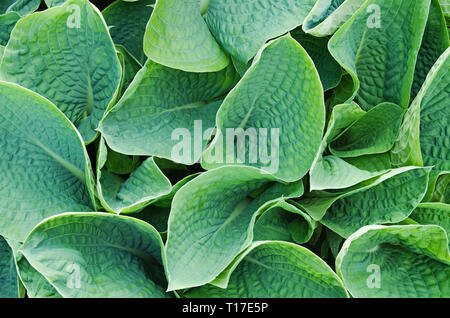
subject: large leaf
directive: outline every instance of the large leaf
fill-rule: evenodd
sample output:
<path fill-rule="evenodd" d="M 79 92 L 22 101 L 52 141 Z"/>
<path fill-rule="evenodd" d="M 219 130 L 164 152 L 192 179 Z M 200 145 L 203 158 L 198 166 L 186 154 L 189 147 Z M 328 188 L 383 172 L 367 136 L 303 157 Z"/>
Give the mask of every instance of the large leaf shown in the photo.
<path fill-rule="evenodd" d="M 237 298 L 344 298 L 348 296 L 342 282 L 326 263 L 306 248 L 288 242 L 272 241 L 260 241 L 255 243 L 237 258 L 227 272 L 228 287 L 224 289 L 210 285 L 206 285 L 189 291 L 183 296 L 206 298 L 204 297 Z"/>
<path fill-rule="evenodd" d="M 359 230 L 346 240 L 336 260 L 336 270 L 343 279 L 345 286 L 354 297 L 374 297 L 381 298 L 385 297 L 404 298 L 423 297 L 427 298 L 438 297 L 450 297 L 450 287 L 449 283 L 450 271 L 450 260 L 447 236 L 445 232 L 441 227 L 432 225 L 384 226 L 366 226 Z"/>
<path fill-rule="evenodd" d="M 310 173 L 310 190 L 342 189 L 350 187 L 369 179 L 380 175 L 386 172 L 386 170 L 371 171 L 365 169 L 361 169 L 336 156 L 325 156 L 317 161 Z"/>
<path fill-rule="evenodd" d="M 353 15 L 355 11 L 361 7 L 365 0 L 318 0 L 305 19 L 302 27 L 305 32 L 319 37 L 333 34 L 333 33 Z"/>
<path fill-rule="evenodd" d="M 301 179 L 310 168 L 319 149 L 324 126 L 325 114 L 322 86 L 313 62 L 306 52 L 289 34 L 274 40 L 263 47 L 250 68 L 232 91 L 226 97 L 217 114 L 217 123 L 218 131 L 210 146 L 204 153 L 201 166 L 208 169 L 223 165 L 244 164 L 256 167 L 284 181 L 291 182 Z"/>
<path fill-rule="evenodd" d="M 382 103 L 369 110 L 364 116 L 354 122 L 330 143 L 329 148 L 331 153 L 339 157 L 355 157 L 363 155 L 381 153 L 385 152 L 391 149 L 398 136 L 404 113 L 403 109 L 395 104 L 389 103 Z"/>
<path fill-rule="evenodd" d="M 320 76 L 324 91 L 326 91 L 337 86 L 341 80 L 342 74 L 342 70 L 339 64 L 332 57 L 327 48 L 328 42 L 328 38 L 317 38 L 303 32 L 300 27 L 292 31 L 291 34 L 294 39 L 300 43 L 310 56 L 314 62 Z"/>
<path fill-rule="evenodd" d="M 105 20 L 110 29 L 111 36 L 114 42 L 114 43 L 122 45 L 142 64 L 146 61 L 146 57 L 143 51 L 143 39 L 147 23 L 153 10 L 155 0 L 142 0 L 133 2 L 121 0 L 117 0 L 102 11 Z"/>
<path fill-rule="evenodd" d="M 280 199 L 271 204 L 261 211 L 260 215 L 255 224 L 254 229 L 254 240 L 257 241 L 271 240 L 284 241 L 302 244 L 308 242 L 312 235 L 315 227 L 315 223 L 311 218 L 311 217 L 296 206 L 294 202 L 288 202 L 283 199 Z"/>
<path fill-rule="evenodd" d="M 416 169 L 411 169 L 396 175 L 364 191 L 360 191 L 342 197 L 333 203 L 333 204 L 321 220 L 321 223 L 325 225 L 343 237 L 347 237 L 361 227 L 367 225 L 377 224 L 396 223 L 406 219 L 421 201 L 425 194 L 427 189 L 430 168 L 418 168 Z"/>
<path fill-rule="evenodd" d="M 142 67 L 136 59 L 121 45 L 116 45 L 116 48 L 122 70 L 122 76 L 120 86 L 120 90 L 119 96 L 121 97 L 129 86 L 137 73 Z"/>
<path fill-rule="evenodd" d="M 48 219 L 41 223 L 32 231 L 19 252 L 23 254 L 31 265 L 49 281 L 63 297 L 94 297 L 98 298 L 109 297 L 165 297 L 170 296 L 165 293 L 166 282 L 162 260 L 162 241 L 157 231 L 150 225 L 142 221 L 127 217 L 103 213 L 66 213 Z"/>
<path fill-rule="evenodd" d="M 258 169 L 242 166 L 232 166 L 219 168 L 207 171 L 186 184 L 176 193 L 173 200 L 169 219 L 167 243 L 166 245 L 167 269 L 170 290 L 180 289 L 203 285 L 213 280 L 241 252 L 250 245 L 253 235 L 253 227 L 257 213 L 260 207 L 270 201 L 282 197 L 299 197 L 303 192 L 302 183 L 285 184 L 273 183 L 275 179 L 269 175 L 261 173 Z"/>
<path fill-rule="evenodd" d="M 0 15 L 0 45 L 5 46 L 6 46 L 9 39 L 10 38 L 10 34 L 15 25 L 20 18 L 20 15 L 15 12 L 9 12 L 9 13 L 2 15 Z M 0 60 L 1 62 L 1 58 L 0 56 Z"/>
<path fill-rule="evenodd" d="M 33 268 L 22 254 L 19 254 L 17 262 L 17 266 L 19 273 L 20 278 L 22 282 L 26 289 L 28 298 L 60 298 L 62 297 L 51 284 L 47 281 L 45 277 Z"/>
<path fill-rule="evenodd" d="M 355 165 L 335 156 L 322 156 L 329 143 L 341 135 L 345 130 L 366 115 L 356 103 L 353 102 L 348 104 L 342 104 L 334 106 L 328 122 L 327 129 L 322 141 L 319 153 L 317 155 L 314 163 L 309 173 L 310 177 L 310 190 L 340 189 L 349 187 L 386 172 L 385 168 L 377 169 L 371 169 L 372 165 L 365 160 L 363 164 Z"/>
<path fill-rule="evenodd" d="M 102 137 L 100 141 L 97 160 L 97 190 L 98 196 L 103 206 L 109 211 L 119 213 L 128 213 L 140 210 L 155 200 L 171 192 L 171 183 L 158 167 L 154 161 L 153 157 L 149 157 L 126 178 L 120 176 L 111 172 L 105 168 L 108 150 Z"/>
<path fill-rule="evenodd" d="M 1 235 L 0 238 L 0 294 L 0 298 L 19 298 L 19 280 L 15 264 L 15 260 L 14 256 L 13 251 L 5 239 Z"/>
<path fill-rule="evenodd" d="M 106 25 L 100 13 L 95 7 L 85 0 L 69 0 L 61 6 L 55 7 L 23 18 L 16 24 L 4 53 L 0 68 L 0 78 L 4 80 L 17 83 L 46 97 L 61 109 L 76 126 L 87 144 L 95 138 L 97 133 L 96 129 L 101 118 L 118 91 L 121 74 L 119 61 Z"/>
<path fill-rule="evenodd" d="M 407 164 L 422 165 L 434 165 L 438 171 L 450 171 L 450 153 L 448 149 L 450 137 L 450 132 L 448 128 L 450 124 L 450 109 L 448 106 L 448 97 L 450 93 L 450 48 L 448 48 L 437 61 L 428 75 L 423 85 L 406 114 L 401 128 L 399 137 L 391 152 L 392 163 L 398 166 Z"/>
<path fill-rule="evenodd" d="M 396 1 L 388 0 L 368 0 L 362 6 L 334 35 L 329 42 L 329 50 L 334 57 L 352 76 L 354 83 L 353 96 L 356 96 L 358 103 L 365 111 L 383 102 L 391 102 L 405 108 L 409 105 L 411 85 L 413 81 L 415 65 L 426 23 L 424 13 L 428 14 L 430 4 L 430 0 L 419 0 L 415 1 L 403 0 Z"/>
<path fill-rule="evenodd" d="M 424 82 L 431 68 L 442 54 L 450 46 L 449 36 L 446 23 L 438 0 L 432 0 L 429 13 L 426 27 L 424 33 L 420 50 L 418 55 L 415 69 L 413 85 L 412 86 L 411 99 L 416 96 Z"/>
<path fill-rule="evenodd" d="M 0 6 L 0 13 L 16 12 L 22 16 L 25 15 L 29 14 L 37 10 L 41 2 L 41 0 L 2 0 Z"/>
<path fill-rule="evenodd" d="M 405 206 L 416 203 L 415 207 L 421 200 L 425 196 L 430 168 L 414 167 L 410 166 L 394 169 L 390 169 L 378 177 L 367 180 L 349 188 L 336 191 L 313 191 L 302 197 L 298 201 L 302 208 L 315 220 L 320 220 L 325 216 L 328 209 L 337 201 L 354 195 L 358 198 L 357 202 L 363 206 L 370 205 L 370 208 L 364 208 L 363 211 L 359 211 L 359 206 L 354 212 L 359 213 L 370 214 L 372 206 L 378 206 L 382 209 L 385 208 L 386 215 L 389 215 L 391 211 L 381 202 L 374 200 L 370 195 L 380 191 L 387 201 L 395 206 L 396 200 L 404 201 Z M 424 192 L 421 194 L 415 193 L 408 194 L 415 198 L 414 202 L 409 202 L 407 198 L 399 198 L 396 192 L 402 192 L 411 185 L 406 184 L 404 189 L 401 184 L 395 184 L 400 180 L 404 181 L 404 177 L 409 177 L 412 184 L 416 184 Z M 360 200 L 366 191 L 370 198 Z M 385 183 L 393 178 L 387 185 Z M 406 216 L 412 211 L 413 207 Z M 355 225 L 348 224 L 350 227 Z M 351 208 L 349 211 L 354 211 Z"/>
<path fill-rule="evenodd" d="M 230 62 L 228 58 L 214 39 L 201 15 L 200 0 L 157 0 L 154 10 L 147 25 L 144 37 L 144 52 L 151 60 L 169 67 L 191 72 L 213 72 L 218 71 L 226 67 Z"/>
<path fill-rule="evenodd" d="M 234 0 L 230 1 L 218 0 L 209 0 L 207 10 L 205 14 L 205 20 L 214 36 L 224 49 L 239 60 L 244 63 L 248 62 L 257 53 L 260 48 L 267 41 L 283 34 L 293 29 L 302 24 L 303 20 L 314 5 L 315 0 L 282 0 L 278 1 L 264 0 L 255 1 L 251 0 Z"/>
<path fill-rule="evenodd" d="M 109 146 L 115 151 L 126 154 L 143 155 L 153 155 L 188 164 L 192 164 L 198 161 L 211 133 L 203 130 L 214 127 L 214 122 L 217 110 L 220 105 L 220 97 L 234 85 L 237 75 L 231 66 L 219 72 L 211 73 L 191 73 L 173 69 L 148 61 L 144 67 L 139 71 L 131 85 L 116 106 L 108 114 L 100 125 L 100 129 Z M 177 146 L 182 145 L 183 151 L 177 151 Z"/>
<path fill-rule="evenodd" d="M 410 218 L 419 223 L 424 225 L 428 224 L 432 224 L 441 226 L 447 232 L 447 236 L 450 241 L 450 204 L 448 204 L 437 202 L 430 203 L 423 203 L 419 204 L 417 208 L 413 212 L 410 216 Z"/>
<path fill-rule="evenodd" d="M 50 102 L 37 94 L 12 83 L 0 82 L 0 149 L 0 170 L 3 171 L 0 189 L 0 197 L 8 199 L 0 202 L 0 234 L 10 239 L 21 242 L 36 224 L 48 217 L 66 211 L 92 211 L 93 194 L 91 166 L 84 145 L 78 132 L 65 116 Z"/>

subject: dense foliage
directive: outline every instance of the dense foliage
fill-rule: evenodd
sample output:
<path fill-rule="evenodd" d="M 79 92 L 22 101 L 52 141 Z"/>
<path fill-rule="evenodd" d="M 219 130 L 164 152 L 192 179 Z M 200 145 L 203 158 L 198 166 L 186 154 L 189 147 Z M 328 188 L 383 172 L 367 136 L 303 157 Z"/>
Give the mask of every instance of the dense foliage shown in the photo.
<path fill-rule="evenodd" d="M 78 0 L 1 0 L 0 13 L 0 297 L 450 297 L 450 56 L 448 26 L 450 7 L 448 0 L 139 0 L 94 1 Z"/>

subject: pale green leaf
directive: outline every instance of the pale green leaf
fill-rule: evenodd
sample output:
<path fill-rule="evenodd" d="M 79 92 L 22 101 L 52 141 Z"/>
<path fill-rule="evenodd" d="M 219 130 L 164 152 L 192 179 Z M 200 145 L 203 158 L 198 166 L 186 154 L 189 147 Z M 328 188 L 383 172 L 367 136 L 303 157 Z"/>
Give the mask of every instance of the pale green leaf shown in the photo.
<path fill-rule="evenodd" d="M 311 59 L 306 52 L 289 34 L 268 43 L 255 58 L 252 65 L 240 81 L 224 100 L 217 114 L 217 135 L 202 156 L 202 167 L 209 169 L 224 165 L 244 164 L 262 169 L 265 173 L 269 173 L 283 181 L 290 182 L 301 179 L 310 168 L 319 149 L 324 126 L 325 114 L 322 86 L 317 72 Z"/>
<path fill-rule="evenodd" d="M 450 260 L 447 235 L 441 227 L 432 225 L 382 226 L 375 225 L 362 228 L 348 238 L 345 242 L 336 260 L 336 271 L 343 279 L 345 286 L 354 297 L 398 298 L 427 298 L 442 297 L 446 298 L 450 297 L 450 287 L 449 283 L 450 271 Z"/>
<path fill-rule="evenodd" d="M 13 240 L 21 242 L 36 224 L 48 217 L 66 211 L 92 211 L 93 194 L 92 173 L 88 156 L 81 137 L 72 124 L 52 103 L 37 94 L 12 83 L 0 82 L 0 141 L 0 168 L 3 172 L 0 189 L 0 197 L 9 198 L 0 202 L 0 234 Z"/>
<path fill-rule="evenodd" d="M 104 213 L 66 213 L 47 219 L 38 225 L 27 238 L 19 252 L 23 254 L 31 265 L 49 281 L 63 297 L 102 298 L 121 297 L 144 297 L 151 298 L 170 297 L 165 293 L 166 283 L 162 260 L 163 247 L 161 239 L 157 231 L 147 223 L 133 218 Z"/>
<path fill-rule="evenodd" d="M 69 0 L 62 5 L 24 17 L 16 24 L 4 53 L 0 66 L 0 78 L 4 80 L 17 83 L 44 96 L 54 103 L 77 127 L 86 143 L 93 141 L 97 134 L 96 129 L 106 110 L 118 92 L 121 75 L 120 64 L 112 41 L 100 12 L 86 0 Z"/>

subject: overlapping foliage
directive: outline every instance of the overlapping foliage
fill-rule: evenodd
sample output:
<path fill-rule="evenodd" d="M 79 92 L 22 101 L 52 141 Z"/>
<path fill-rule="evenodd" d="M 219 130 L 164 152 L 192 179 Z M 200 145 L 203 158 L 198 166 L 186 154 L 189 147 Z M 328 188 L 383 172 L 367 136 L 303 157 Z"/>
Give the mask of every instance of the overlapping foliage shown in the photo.
<path fill-rule="evenodd" d="M 450 297 L 450 90 L 449 5 L 447 0 L 184 0 L 128 0 L 102 1 L 72 0 L 4 0 L 0 7 L 0 297 L 291 297 Z M 254 131 L 264 135 L 268 154 L 261 155 L 261 134 L 258 157 L 250 135 Z M 188 139 L 183 148 L 173 133 Z M 228 130 L 245 132 L 230 138 Z"/>

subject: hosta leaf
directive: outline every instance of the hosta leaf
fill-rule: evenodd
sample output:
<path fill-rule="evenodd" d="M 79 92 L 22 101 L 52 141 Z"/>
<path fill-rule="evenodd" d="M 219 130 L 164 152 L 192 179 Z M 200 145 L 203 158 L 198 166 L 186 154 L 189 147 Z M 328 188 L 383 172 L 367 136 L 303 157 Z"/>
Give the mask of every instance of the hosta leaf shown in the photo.
<path fill-rule="evenodd" d="M 271 240 L 284 241 L 302 244 L 308 241 L 312 235 L 315 227 L 315 223 L 310 216 L 305 213 L 291 202 L 286 202 L 283 198 L 266 207 L 261 213 L 261 215 L 257 220 L 254 227 L 254 240 L 256 241 Z"/>
<path fill-rule="evenodd" d="M 193 164 L 200 158 L 202 149 L 206 145 L 211 132 L 202 131 L 213 127 L 217 110 L 220 105 L 220 99 L 234 84 L 236 80 L 236 74 L 232 67 L 213 73 L 191 73 L 173 69 L 148 61 L 144 67 L 139 71 L 134 80 L 122 98 L 100 125 L 100 129 L 109 146 L 115 151 L 126 154 L 143 155 L 153 155 L 188 164 Z M 182 145 L 182 151 L 178 150 L 177 146 Z"/>
<path fill-rule="evenodd" d="M 331 153 L 339 157 L 355 157 L 369 154 L 382 153 L 391 149 L 398 136 L 404 113 L 403 108 L 391 103 L 382 103 L 369 110 L 364 116 L 354 122 L 330 143 L 329 148 Z"/>
<path fill-rule="evenodd" d="M 101 139 L 98 152 L 97 165 L 97 190 L 99 198 L 105 208 L 109 211 L 119 213 L 128 213 L 140 210 L 158 198 L 171 193 L 171 183 L 154 162 L 153 157 L 149 157 L 126 178 L 117 175 L 104 168 L 105 166 L 108 151 L 103 139 Z"/>
<path fill-rule="evenodd" d="M 140 211 L 132 214 L 133 217 L 140 219 L 150 224 L 156 228 L 160 233 L 167 233 L 168 220 L 173 197 L 179 190 L 182 186 L 196 177 L 201 173 L 196 174 L 190 175 L 177 182 L 172 188 L 171 192 L 167 195 L 160 198 L 152 204 L 146 207 Z"/>
<path fill-rule="evenodd" d="M 29 298 L 61 298 L 61 296 L 56 290 L 45 278 L 45 277 L 33 268 L 21 253 L 17 261 L 17 265 L 21 281 L 22 281 L 25 287 Z"/>
<path fill-rule="evenodd" d="M 143 51 L 143 39 L 147 23 L 153 10 L 155 0 L 142 0 L 134 2 L 125 1 L 121 0 L 117 0 L 102 11 L 102 13 L 109 28 L 114 43 L 122 45 L 142 64 L 146 62 L 146 57 Z"/>
<path fill-rule="evenodd" d="M 324 126 L 325 114 L 322 86 L 317 72 L 312 61 L 305 51 L 289 34 L 274 40 L 263 47 L 250 68 L 232 91 L 227 95 L 217 114 L 217 122 L 218 132 L 210 146 L 203 154 L 202 167 L 209 169 L 223 165 L 242 164 L 257 167 L 284 181 L 291 182 L 301 179 L 310 168 L 319 149 Z"/>
<path fill-rule="evenodd" d="M 449 203 L 445 201 L 450 199 L 445 197 L 446 189 L 450 183 L 450 172 L 432 170 L 430 173 L 430 180 L 428 186 L 427 192 L 425 196 L 421 202 L 440 202 Z"/>
<path fill-rule="evenodd" d="M 347 237 L 361 227 L 365 225 L 392 223 L 397 223 L 407 218 L 420 202 L 426 193 L 430 168 L 419 168 L 417 169 L 412 169 L 389 178 L 383 182 L 366 190 L 351 194 L 341 198 L 333 203 L 320 222 L 343 237 Z"/>
<path fill-rule="evenodd" d="M 318 37 L 330 35 L 332 34 L 353 15 L 356 10 L 359 9 L 364 2 L 364 0 L 318 0 L 305 19 L 302 27 L 305 32 Z"/>
<path fill-rule="evenodd" d="M 442 54 L 450 46 L 449 36 L 446 23 L 438 0 L 432 0 L 429 13 L 426 27 L 424 33 L 420 50 L 418 55 L 415 69 L 413 85 L 412 84 L 411 99 L 416 96 L 424 82 L 431 68 Z"/>
<path fill-rule="evenodd" d="M 244 252 L 234 263 L 229 272 L 229 281 L 226 289 L 208 285 L 190 290 L 185 296 L 191 297 L 252 298 L 326 298 L 344 298 L 348 295 L 341 281 L 338 277 L 324 261 L 307 249 L 292 243 L 276 241 L 260 241 L 255 243 Z"/>
<path fill-rule="evenodd" d="M 445 230 L 450 241 L 450 204 L 448 204 L 437 202 L 433 202 L 431 203 L 422 203 L 414 210 L 410 216 L 410 218 L 419 223 L 424 225 L 431 224 L 438 225 L 445 229 Z"/>
<path fill-rule="evenodd" d="M 2 0 L 2 2 L 0 5 L 0 13 L 15 12 L 16 12 L 22 16 L 33 12 L 38 9 L 39 6 L 41 2 L 41 0 Z"/>
<path fill-rule="evenodd" d="M 150 225 L 137 219 L 105 213 L 66 213 L 46 220 L 38 225 L 31 233 L 19 251 L 25 256 L 29 263 L 49 281 L 63 297 L 165 297 L 169 296 L 165 291 L 165 276 L 162 264 L 162 241 L 157 231 Z"/>
<path fill-rule="evenodd" d="M 16 23 L 20 18 L 20 15 L 15 12 L 9 12 L 9 13 L 1 15 L 0 16 L 0 45 L 5 46 L 6 46 L 9 39 L 10 38 L 10 34 Z M 0 60 L 1 62 L 1 58 L 0 56 Z"/>
<path fill-rule="evenodd" d="M 213 72 L 221 70 L 229 64 L 229 59 L 221 49 L 208 29 L 208 27 L 201 16 L 200 5 L 201 0 L 157 0 L 154 10 L 147 25 L 144 37 L 144 53 L 152 60 L 166 66 L 190 72 Z"/>
<path fill-rule="evenodd" d="M 426 22 L 426 18 L 430 4 L 430 0 L 419 0 L 415 1 L 403 0 L 396 1 L 386 0 L 368 0 L 362 6 L 334 35 L 329 42 L 328 46 L 331 54 L 349 73 L 352 77 L 354 82 L 353 96 L 356 96 L 357 102 L 364 110 L 368 110 L 383 102 L 392 102 L 404 108 L 408 106 L 410 99 L 410 92 L 414 74 L 415 64 Z"/>
<path fill-rule="evenodd" d="M 450 171 L 450 154 L 448 147 L 450 140 L 449 129 L 450 109 L 448 106 L 448 97 L 450 93 L 450 75 L 449 71 L 450 67 L 450 48 L 448 48 L 437 61 L 428 75 L 422 87 L 406 114 L 401 128 L 399 137 L 391 152 L 391 158 L 393 163 L 397 166 L 408 164 L 421 165 L 434 165 L 436 170 L 443 171 Z"/>
<path fill-rule="evenodd" d="M 90 163 L 80 135 L 64 115 L 50 102 L 37 94 L 12 83 L 0 82 L 0 155 L 0 170 L 3 170 L 0 189 L 0 197 L 9 198 L 0 202 L 0 234 L 13 240 L 22 242 L 34 226 L 42 220 L 50 216 L 67 211 L 91 211 L 93 191 Z"/>
<path fill-rule="evenodd" d="M 227 52 L 234 56 L 239 60 L 244 63 L 248 62 L 258 51 L 265 42 L 281 35 L 293 29 L 302 24 L 303 20 L 314 5 L 315 0 L 283 0 L 279 1 L 261 0 L 257 1 L 249 0 L 234 0 L 230 1 L 218 0 L 209 0 L 207 10 L 205 14 L 205 20 L 214 36 Z"/>
<path fill-rule="evenodd" d="M 340 66 L 333 58 L 327 49 L 328 39 L 326 38 L 317 38 L 307 34 L 302 31 L 301 28 L 297 28 L 291 32 L 292 37 L 301 44 L 301 45 L 307 52 L 312 59 L 318 71 L 323 87 L 324 91 L 326 91 L 337 86 L 341 80 L 342 70 Z"/>
<path fill-rule="evenodd" d="M 345 286 L 354 297 L 385 297 L 402 298 L 425 297 L 450 297 L 450 287 L 449 283 L 450 271 L 450 260 L 447 235 L 441 227 L 432 225 L 384 226 L 375 225 L 365 227 L 359 230 L 346 240 L 336 260 L 336 270 L 343 279 Z"/>
<path fill-rule="evenodd" d="M 11 248 L 5 239 L 1 235 L 0 238 L 0 294 L 0 298 L 19 298 L 19 280 L 15 264 L 15 260 L 13 252 Z"/>
<path fill-rule="evenodd" d="M 121 97 L 129 86 L 137 73 L 142 67 L 134 57 L 130 55 L 126 49 L 120 45 L 116 45 L 116 48 L 122 70 L 122 77 L 120 85 L 120 90 L 119 96 Z"/>
<path fill-rule="evenodd" d="M 325 156 L 317 161 L 310 173 L 310 189 L 313 190 L 340 189 L 347 188 L 369 179 L 380 175 L 386 172 L 386 170 L 372 171 L 361 169 L 355 166 L 336 156 Z"/>
<path fill-rule="evenodd" d="M 439 0 L 441 7 L 442 10 L 444 14 L 444 16 L 449 17 L 450 15 L 450 1 L 448 0 Z"/>
<path fill-rule="evenodd" d="M 321 146 L 315 162 L 309 173 L 310 177 L 310 190 L 340 189 L 352 186 L 363 181 L 379 175 L 386 172 L 386 168 L 370 170 L 371 165 L 364 160 L 364 164 L 356 166 L 336 156 L 322 156 L 329 143 L 340 135 L 350 126 L 362 118 L 365 114 L 357 104 L 353 102 L 348 104 L 343 104 L 334 106 L 329 120 L 326 132 L 322 140 Z M 376 162 L 380 161 L 377 158 Z"/>
<path fill-rule="evenodd" d="M 211 281 L 224 270 L 231 261 L 251 243 L 253 234 L 253 225 L 259 208 L 270 201 L 282 197 L 299 197 L 303 192 L 302 183 L 284 184 L 272 182 L 276 180 L 269 175 L 263 174 L 257 169 L 250 167 L 236 166 L 218 168 L 205 172 L 186 184 L 175 194 L 169 218 L 168 235 L 166 247 L 167 269 L 169 284 L 169 290 L 181 289 L 205 284 Z"/>
<path fill-rule="evenodd" d="M 121 74 L 119 61 L 109 33 L 100 12 L 86 0 L 69 0 L 61 6 L 55 7 L 23 18 L 16 24 L 4 53 L 0 66 L 0 78 L 4 80 L 17 83 L 46 97 L 61 109 L 76 126 L 87 143 L 91 142 L 96 136 L 96 129 L 108 106 L 118 92 Z"/>
<path fill-rule="evenodd" d="M 426 193 L 430 168 L 412 167 L 404 167 L 390 170 L 378 177 L 367 180 L 350 188 L 341 190 L 337 192 L 314 191 L 298 200 L 299 205 L 315 220 L 319 220 L 341 236 L 345 237 L 344 232 L 348 234 L 362 226 L 375 223 L 394 223 L 405 219 L 420 202 Z M 344 224 L 344 218 L 351 219 L 351 224 Z M 337 210 L 333 213 L 327 210 L 331 207 Z M 337 219 L 336 214 L 339 214 L 342 219 Z"/>

